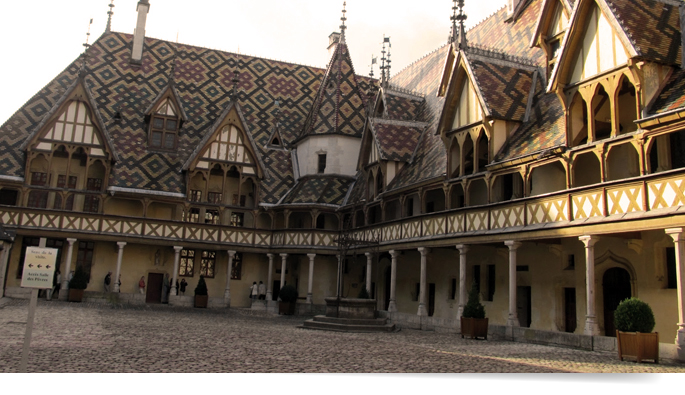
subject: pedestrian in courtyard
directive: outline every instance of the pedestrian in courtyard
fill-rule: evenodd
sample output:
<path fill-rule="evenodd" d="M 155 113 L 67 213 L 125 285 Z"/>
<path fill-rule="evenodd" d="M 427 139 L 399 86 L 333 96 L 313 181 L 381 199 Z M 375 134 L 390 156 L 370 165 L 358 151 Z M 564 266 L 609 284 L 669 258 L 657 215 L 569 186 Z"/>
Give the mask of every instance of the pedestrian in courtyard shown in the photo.
<path fill-rule="evenodd" d="M 109 293 L 110 291 L 111 277 L 112 273 L 110 270 L 105 277 L 104 280 L 104 291 L 105 293 Z"/>
<path fill-rule="evenodd" d="M 58 295 L 61 287 L 61 274 L 59 270 L 57 270 L 54 275 L 53 281 L 53 285 L 52 296 Z"/>
<path fill-rule="evenodd" d="M 139 285 L 139 291 L 141 294 L 145 294 L 145 277 L 143 276 L 141 276 L 141 278 L 138 285 Z"/>
<path fill-rule="evenodd" d="M 185 279 L 182 279 L 180 285 L 180 290 L 182 296 L 183 294 L 184 296 L 185 292 L 187 286 L 187 283 Z"/>
<path fill-rule="evenodd" d="M 251 298 L 253 301 L 257 299 L 258 293 L 258 286 L 256 282 L 253 282 L 253 284 L 250 288 Z"/>
<path fill-rule="evenodd" d="M 265 284 L 261 281 L 260 280 L 258 288 L 259 292 L 259 300 L 265 300 L 266 294 L 266 288 Z"/>
<path fill-rule="evenodd" d="M 120 294 L 121 290 L 121 273 L 118 278 L 118 291 Z"/>

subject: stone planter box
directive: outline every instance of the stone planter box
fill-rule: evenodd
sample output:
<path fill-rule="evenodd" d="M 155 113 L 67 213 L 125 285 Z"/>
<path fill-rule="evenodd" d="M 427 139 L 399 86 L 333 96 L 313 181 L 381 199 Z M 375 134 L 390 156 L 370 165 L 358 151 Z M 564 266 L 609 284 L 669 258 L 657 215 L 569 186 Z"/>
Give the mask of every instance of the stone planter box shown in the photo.
<path fill-rule="evenodd" d="M 208 302 L 209 297 L 206 295 L 195 295 L 194 300 L 194 307 L 199 308 L 207 308 Z"/>
<path fill-rule="evenodd" d="M 73 302 L 82 302 L 83 297 L 85 290 L 81 289 L 69 289 L 69 292 L 68 301 Z"/>
<path fill-rule="evenodd" d="M 376 301 L 372 299 L 347 299 L 325 298 L 326 304 L 326 317 L 354 319 L 376 319 Z"/>
<path fill-rule="evenodd" d="M 625 358 L 635 359 L 639 364 L 643 359 L 652 360 L 656 363 L 658 363 L 659 357 L 659 341 L 658 332 L 650 333 L 628 332 L 621 332 L 617 330 L 616 332 L 617 340 L 617 348 L 621 362 Z"/>
<path fill-rule="evenodd" d="M 281 302 L 283 301 L 279 302 L 279 314 L 288 315 L 294 315 L 296 310 L 297 304 L 296 302 Z"/>
<path fill-rule="evenodd" d="M 487 341 L 488 327 L 488 318 L 479 319 L 477 318 L 467 318 L 461 317 L 461 338 L 467 337 L 473 339 L 482 338 Z"/>

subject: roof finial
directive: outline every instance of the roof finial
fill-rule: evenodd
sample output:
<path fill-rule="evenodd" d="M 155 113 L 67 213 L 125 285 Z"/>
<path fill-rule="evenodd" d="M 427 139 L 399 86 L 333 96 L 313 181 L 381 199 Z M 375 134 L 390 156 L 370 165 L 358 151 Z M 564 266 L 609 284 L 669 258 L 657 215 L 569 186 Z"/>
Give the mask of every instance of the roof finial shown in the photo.
<path fill-rule="evenodd" d="M 230 96 L 231 100 L 235 102 L 237 99 L 237 87 L 238 83 L 240 80 L 239 78 L 240 74 L 238 70 L 237 69 L 233 71 L 233 75 L 234 75 L 232 79 L 233 85 L 232 91 Z"/>
<path fill-rule="evenodd" d="M 83 45 L 85 49 L 84 50 L 83 61 L 82 63 L 80 72 L 81 76 L 86 76 L 84 75 L 88 72 L 86 70 L 87 66 L 88 54 L 88 50 L 90 47 L 89 40 L 90 32 L 93 21 L 92 17 L 89 23 L 88 30 L 86 36 L 87 36 L 86 41 Z"/>
<path fill-rule="evenodd" d="M 108 18 L 105 33 L 110 33 L 111 31 L 111 26 L 113 11 L 114 6 L 115 8 L 114 1 L 115 0 L 111 0 L 111 1 L 108 7 L 111 9 L 107 12 Z"/>
<path fill-rule="evenodd" d="M 386 37 L 384 36 L 383 45 L 381 53 L 382 53 L 381 64 L 381 84 L 383 87 L 387 87 L 390 76 L 391 61 L 390 56 L 390 50 L 391 46 L 390 41 L 390 37 Z M 388 46 L 386 52 L 386 42 Z M 387 57 L 385 56 L 387 52 Z"/>
<path fill-rule="evenodd" d="M 466 50 L 467 46 L 466 31 L 464 23 L 467 18 L 467 16 L 463 11 L 464 4 L 464 0 L 455 0 L 458 2 L 459 14 L 455 17 L 459 22 L 459 33 L 457 41 L 458 48 L 462 50 Z"/>
<path fill-rule="evenodd" d="M 340 26 L 341 34 L 340 42 L 343 43 L 345 39 L 345 31 L 347 27 L 346 27 L 345 23 L 347 19 L 346 16 L 346 1 L 344 1 L 343 6 L 341 21 L 342 22 Z"/>
<path fill-rule="evenodd" d="M 452 23 L 450 34 L 448 37 L 448 44 L 455 42 L 457 39 L 458 34 L 457 27 L 457 12 L 458 8 L 456 2 L 458 0 L 453 0 L 453 8 L 452 6 L 453 13 L 450 19 Z"/>
<path fill-rule="evenodd" d="M 369 77 L 371 78 L 375 77 L 374 76 L 373 68 L 376 63 L 377 65 L 377 57 L 372 55 L 372 57 L 371 61 Z"/>

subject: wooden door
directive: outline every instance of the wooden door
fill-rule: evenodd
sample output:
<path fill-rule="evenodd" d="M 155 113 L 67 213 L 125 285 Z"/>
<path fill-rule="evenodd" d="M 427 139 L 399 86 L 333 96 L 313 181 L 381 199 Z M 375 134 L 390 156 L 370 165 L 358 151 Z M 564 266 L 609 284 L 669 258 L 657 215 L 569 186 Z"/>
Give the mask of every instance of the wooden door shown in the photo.
<path fill-rule="evenodd" d="M 530 327 L 531 323 L 531 286 L 518 286 L 517 289 L 517 312 L 519 323 L 521 327 Z"/>
<path fill-rule="evenodd" d="M 564 288 L 564 303 L 565 325 L 565 332 L 574 333 L 577 327 L 576 304 L 576 292 L 575 288 Z"/>
<path fill-rule="evenodd" d="M 157 273 L 149 273 L 146 286 L 146 303 L 157 304 L 161 303 L 162 296 L 163 280 L 163 274 Z"/>
<path fill-rule="evenodd" d="M 435 309 L 435 283 L 430 283 L 429 286 L 429 290 L 428 311 L 428 316 L 433 316 Z"/>
<path fill-rule="evenodd" d="M 604 312 L 604 320 L 605 336 L 615 337 L 614 312 L 619 303 L 625 299 L 630 298 L 632 293 L 631 291 L 630 276 L 626 270 L 621 268 L 611 268 L 604 273 L 603 280 Z"/>

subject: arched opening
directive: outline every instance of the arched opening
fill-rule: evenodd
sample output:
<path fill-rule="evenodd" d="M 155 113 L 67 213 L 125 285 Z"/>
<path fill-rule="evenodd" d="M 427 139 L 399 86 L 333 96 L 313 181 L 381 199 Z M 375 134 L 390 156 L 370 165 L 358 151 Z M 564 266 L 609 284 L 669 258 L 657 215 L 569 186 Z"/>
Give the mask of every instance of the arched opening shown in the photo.
<path fill-rule="evenodd" d="M 241 173 L 236 166 L 231 166 L 225 175 L 225 179 L 224 192 L 226 195 L 225 203 L 234 206 L 244 206 L 244 202 L 246 202 L 246 197 L 244 192 L 240 192 Z"/>
<path fill-rule="evenodd" d="M 612 128 L 612 124 L 611 101 L 609 96 L 602 85 L 600 84 L 592 101 L 592 105 L 594 116 L 594 123 L 595 131 L 594 141 L 605 139 L 611 137 Z"/>
<path fill-rule="evenodd" d="M 450 197 L 450 208 L 454 209 L 457 208 L 461 208 L 465 206 L 465 197 L 463 187 L 461 184 L 456 184 L 451 188 Z"/>
<path fill-rule="evenodd" d="M 285 216 L 283 212 L 277 212 L 274 217 L 274 222 L 273 220 L 274 225 L 274 229 L 285 229 Z"/>
<path fill-rule="evenodd" d="M 614 313 L 619 303 L 625 299 L 630 298 L 632 294 L 631 288 L 630 275 L 628 271 L 619 267 L 609 268 L 604 274 L 602 283 L 603 289 L 604 311 L 604 322 L 605 336 L 615 337 Z"/>
<path fill-rule="evenodd" d="M 367 197 L 368 201 L 372 201 L 375 200 L 376 195 L 374 185 L 375 187 L 374 181 L 374 177 L 373 172 L 369 172 L 367 178 Z"/>
<path fill-rule="evenodd" d="M 400 201 L 396 199 L 386 203 L 384 209 L 384 217 L 386 221 L 390 221 L 401 218 Z"/>
<path fill-rule="evenodd" d="M 196 172 L 191 178 L 189 184 L 189 200 L 193 202 L 202 202 L 204 197 L 203 195 L 206 185 L 206 181 L 203 172 Z"/>
<path fill-rule="evenodd" d="M 532 170 L 529 181 L 530 186 L 531 196 L 534 196 L 558 191 L 566 189 L 566 171 L 563 165 L 558 161 L 537 167 Z"/>
<path fill-rule="evenodd" d="M 363 210 L 357 210 L 355 214 L 355 227 L 360 227 L 365 226 L 365 219 Z"/>
<path fill-rule="evenodd" d="M 579 187 L 596 184 L 601 182 L 601 165 L 596 155 L 592 152 L 581 154 L 576 156 L 573 165 L 573 187 Z"/>
<path fill-rule="evenodd" d="M 663 171 L 685 167 L 685 131 L 678 131 L 668 134 L 658 136 L 652 139 L 649 149 L 649 174 Z"/>
<path fill-rule="evenodd" d="M 256 185 L 252 177 L 247 177 L 241 186 L 241 198 L 240 203 L 241 207 L 252 208 L 256 206 Z"/>
<path fill-rule="evenodd" d="M 462 150 L 464 158 L 464 175 L 468 175 L 473 173 L 475 168 L 474 157 L 474 146 L 473 141 L 470 135 L 467 135 Z"/>
<path fill-rule="evenodd" d="M 222 204 L 223 202 L 224 171 L 220 165 L 216 165 L 211 168 L 209 175 L 209 178 L 207 190 L 207 197 L 206 202 L 214 204 Z"/>
<path fill-rule="evenodd" d="M 289 217 L 288 222 L 288 229 L 312 229 L 312 218 L 310 212 L 292 212 Z"/>
<path fill-rule="evenodd" d="M 420 199 L 418 194 L 413 194 L 406 197 L 404 204 L 404 216 L 409 217 L 421 214 L 421 208 Z"/>
<path fill-rule="evenodd" d="M 257 218 L 257 222 L 256 226 L 258 230 L 259 229 L 267 230 L 271 229 L 272 218 L 271 217 L 268 213 L 260 213 Z"/>
<path fill-rule="evenodd" d="M 471 181 L 468 186 L 468 206 L 475 206 L 484 205 L 488 204 L 488 191 L 487 185 L 484 179 L 477 179 Z"/>
<path fill-rule="evenodd" d="M 460 176 L 461 165 L 460 160 L 461 162 L 461 154 L 460 150 L 461 148 L 456 138 L 452 138 L 451 142 L 450 151 L 449 161 L 450 167 L 450 178 L 456 178 Z"/>
<path fill-rule="evenodd" d="M 611 181 L 640 176 L 639 165 L 639 157 L 634 145 L 627 143 L 611 147 L 607 156 L 606 171 L 606 180 Z"/>
<path fill-rule="evenodd" d="M 499 176 L 497 176 L 493 185 L 492 198 L 492 202 L 502 202 L 517 199 L 523 197 L 523 179 L 520 173 L 516 172 Z"/>
<path fill-rule="evenodd" d="M 316 229 L 327 230 L 339 230 L 339 222 L 338 218 L 335 214 L 327 213 L 321 213 L 317 216 L 316 223 Z"/>
<path fill-rule="evenodd" d="M 618 107 L 618 115 L 619 127 L 618 134 L 630 133 L 637 130 L 637 126 L 634 121 L 638 118 L 638 104 L 636 94 L 636 89 L 627 77 L 623 75 L 617 99 Z"/>
<path fill-rule="evenodd" d="M 489 164 L 489 140 L 487 134 L 482 130 L 478 139 L 477 148 L 477 156 L 478 154 L 477 167 L 476 172 L 480 172 L 485 171 L 485 167 Z"/>
<path fill-rule="evenodd" d="M 382 221 L 382 212 L 380 204 L 376 204 L 368 209 L 367 214 L 368 212 L 368 222 L 367 222 L 369 225 L 378 223 Z"/>
<path fill-rule="evenodd" d="M 384 190 L 384 176 L 381 168 L 380 170 L 380 167 L 376 175 L 376 186 L 375 193 L 376 195 L 380 195 Z"/>
<path fill-rule="evenodd" d="M 440 188 L 441 189 L 435 189 L 425 192 L 425 213 L 430 213 L 437 212 L 445 210 L 445 197 L 444 190 Z"/>
<path fill-rule="evenodd" d="M 588 139 L 588 123 L 587 106 L 585 101 L 582 97 L 580 93 L 576 93 L 571 103 L 569 121 L 569 145 L 572 147 L 579 146 L 587 143 Z"/>

